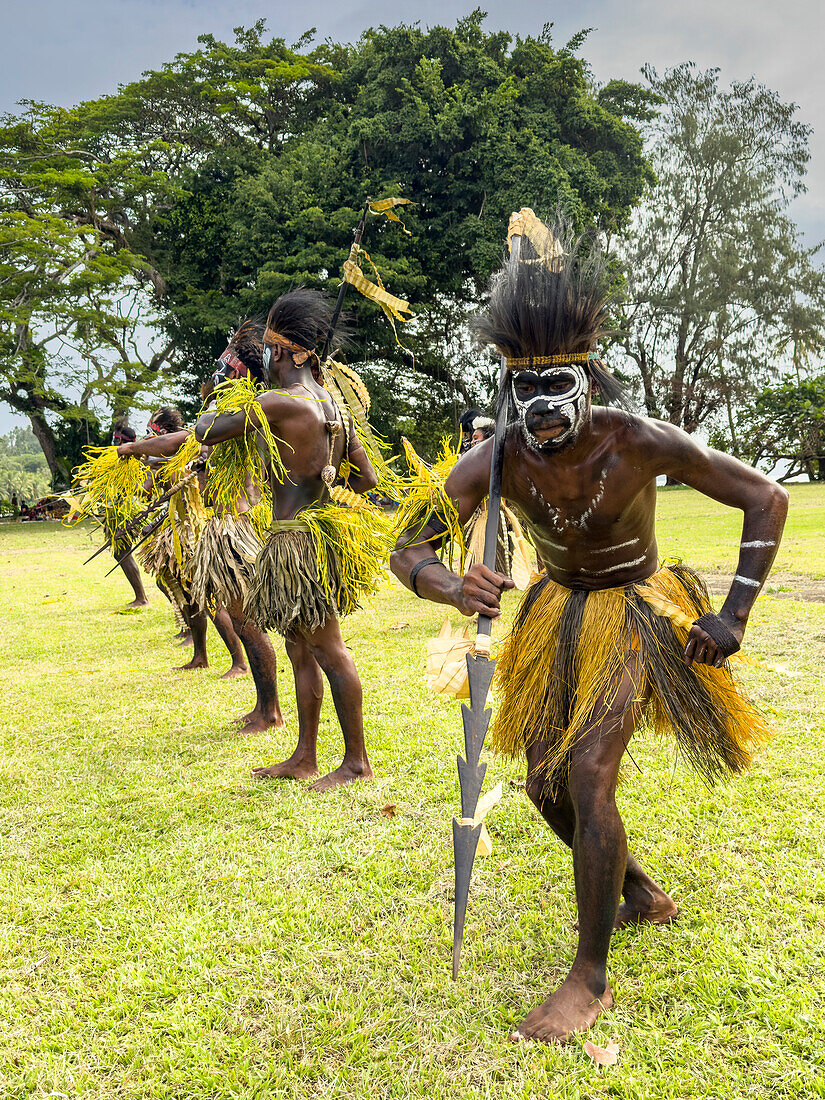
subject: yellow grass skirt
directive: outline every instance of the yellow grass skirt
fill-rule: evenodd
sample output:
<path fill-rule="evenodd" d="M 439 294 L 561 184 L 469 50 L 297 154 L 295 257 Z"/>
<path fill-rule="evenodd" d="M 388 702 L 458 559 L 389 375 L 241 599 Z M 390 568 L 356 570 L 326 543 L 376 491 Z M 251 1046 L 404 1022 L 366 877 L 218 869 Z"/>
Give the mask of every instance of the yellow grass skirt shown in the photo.
<path fill-rule="evenodd" d="M 688 629 L 656 613 L 643 596 L 645 588 L 679 607 L 691 621 L 712 610 L 705 586 L 697 574 L 682 563 L 664 567 L 640 585 L 593 591 L 563 588 L 544 574 L 526 592 L 515 622 L 500 651 L 496 671 L 498 707 L 491 729 L 494 749 L 513 756 L 523 754 L 527 748 L 541 742 L 545 750 L 544 762 L 550 791 L 564 785 L 573 747 L 597 724 L 594 715 L 618 690 L 625 672 L 634 675 L 633 691 L 627 704 L 641 706 L 642 721 L 660 733 L 673 734 L 682 753 L 709 780 L 742 770 L 750 764 L 753 751 L 771 735 L 762 717 L 744 695 L 726 663 L 720 670 L 707 665 L 685 666 L 683 659 Z"/>

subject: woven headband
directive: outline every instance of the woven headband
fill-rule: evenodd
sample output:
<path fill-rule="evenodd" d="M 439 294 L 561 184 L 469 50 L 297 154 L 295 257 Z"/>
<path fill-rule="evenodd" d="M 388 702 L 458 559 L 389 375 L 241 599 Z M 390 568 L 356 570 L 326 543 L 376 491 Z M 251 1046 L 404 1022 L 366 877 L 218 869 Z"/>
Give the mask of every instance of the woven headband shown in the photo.
<path fill-rule="evenodd" d="M 586 363 L 591 359 L 599 358 L 598 353 L 588 352 L 578 352 L 552 355 L 548 356 L 531 356 L 516 358 L 505 358 L 507 369 L 558 364 Z"/>
<path fill-rule="evenodd" d="M 317 359 L 317 352 L 313 349 L 308 349 L 292 341 L 271 329 L 267 328 L 263 338 L 264 344 L 271 346 L 277 344 L 289 350 L 292 354 L 293 360 L 299 367 L 309 359 Z"/>

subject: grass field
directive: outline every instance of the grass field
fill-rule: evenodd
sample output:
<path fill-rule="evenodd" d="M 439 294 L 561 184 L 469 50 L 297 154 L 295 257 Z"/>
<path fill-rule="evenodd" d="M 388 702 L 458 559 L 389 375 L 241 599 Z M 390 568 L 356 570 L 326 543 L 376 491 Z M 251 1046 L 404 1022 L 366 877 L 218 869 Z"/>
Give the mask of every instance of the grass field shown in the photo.
<path fill-rule="evenodd" d="M 5 645 L 0 800 L 3 888 L 0 901 L 0 1098 L 37 1097 L 128 1098 L 455 1098 L 772 1098 L 825 1096 L 823 1041 L 825 741 L 825 604 L 765 597 L 756 605 L 745 647 L 764 663 L 747 669 L 748 686 L 773 721 L 777 736 L 750 774 L 712 791 L 674 759 L 673 746 L 638 737 L 620 799 L 633 850 L 674 897 L 682 910 L 676 925 L 616 933 L 609 963 L 617 1001 L 590 1036 L 602 1045 L 614 1037 L 621 1046 L 618 1065 L 597 1071 L 578 1039 L 565 1048 L 508 1045 L 508 1031 L 564 976 L 576 946 L 570 856 L 529 808 L 517 766 L 491 757 L 486 786 L 504 780 L 506 796 L 489 820 L 494 854 L 476 865 L 461 980 L 450 981 L 452 861 L 449 822 L 459 802 L 454 763 L 462 726 L 456 702 L 429 695 L 423 685 L 423 648 L 445 613 L 394 587 L 344 626 L 365 684 L 368 741 L 376 780 L 320 797 L 295 784 L 255 783 L 249 769 L 287 754 L 295 737 L 294 698 L 286 667 L 280 684 L 288 729 L 242 741 L 227 721 L 251 703 L 251 684 L 216 679 L 227 663 L 212 634 L 208 672 L 177 673 L 169 611 L 158 594 L 147 612 L 123 614 L 128 588 L 100 559 L 82 568 L 90 544 L 84 532 L 33 525 L 0 525 L 0 623 Z M 689 491 L 660 492 L 660 548 L 714 569 L 733 569 L 739 521 Z M 825 492 L 795 486 L 782 569 L 822 577 Z M 321 766 L 336 765 L 342 746 L 331 706 L 324 702 Z"/>

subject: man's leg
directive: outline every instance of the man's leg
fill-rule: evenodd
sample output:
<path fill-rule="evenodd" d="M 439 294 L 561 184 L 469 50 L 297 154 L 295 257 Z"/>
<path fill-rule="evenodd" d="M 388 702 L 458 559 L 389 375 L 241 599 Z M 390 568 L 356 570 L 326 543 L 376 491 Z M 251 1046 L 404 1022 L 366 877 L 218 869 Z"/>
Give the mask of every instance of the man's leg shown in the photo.
<path fill-rule="evenodd" d="M 321 669 L 313 654 L 308 641 L 301 634 L 287 635 L 285 640 L 286 648 L 294 673 L 299 730 L 297 746 L 291 756 L 281 763 L 253 768 L 253 776 L 260 779 L 275 778 L 309 779 L 318 773 L 316 752 L 320 713 L 324 689 Z"/>
<path fill-rule="evenodd" d="M 639 923 L 665 924 L 673 920 L 677 914 L 677 906 L 670 897 L 643 869 L 634 857 L 628 853 L 622 892 L 624 898 L 619 907 L 615 924 L 616 929 Z M 545 791 L 545 775 L 541 765 L 547 747 L 540 741 L 527 751 L 528 769 L 526 792 L 547 823 L 564 843 L 572 849 L 575 832 L 575 810 L 568 789 L 562 791 L 553 799 Z"/>
<path fill-rule="evenodd" d="M 234 600 L 226 608 L 233 627 L 246 652 L 250 669 L 256 689 L 256 704 L 254 710 L 242 718 L 243 726 L 238 732 L 245 735 L 261 732 L 273 726 L 278 727 L 283 726 L 284 722 L 279 706 L 277 688 L 277 664 L 275 652 L 269 637 L 251 622 L 245 620 L 242 600 Z"/>
<path fill-rule="evenodd" d="M 513 1034 L 514 1039 L 530 1038 L 545 1041 L 566 1041 L 575 1033 L 589 1029 L 603 1009 L 612 1006 L 612 994 L 607 977 L 607 956 L 627 867 L 626 835 L 614 798 L 621 759 L 637 719 L 632 703 L 636 685 L 630 671 L 624 674 L 616 692 L 611 691 L 609 704 L 603 701 L 596 708 L 593 728 L 573 749 L 568 780 L 568 793 L 575 820 L 572 842 L 575 887 L 579 922 L 579 945 L 571 970 L 559 989 L 530 1013 Z"/>
<path fill-rule="evenodd" d="M 120 563 L 120 567 L 127 578 L 134 592 L 134 600 L 127 606 L 136 607 L 144 607 L 150 605 L 144 589 L 141 573 L 136 561 L 130 552 Z M 115 548 L 114 552 L 117 557 L 121 551 Z"/>
<path fill-rule="evenodd" d="M 338 719 L 343 733 L 345 750 L 342 762 L 337 768 L 312 784 L 312 789 L 321 792 L 358 780 L 372 778 L 373 774 L 366 752 L 363 728 L 363 696 L 361 683 L 352 657 L 343 640 L 338 619 L 331 616 L 322 627 L 307 638 L 312 654 L 328 680 Z"/>
<path fill-rule="evenodd" d="M 249 670 L 244 655 L 243 647 L 240 639 L 233 626 L 232 619 L 226 610 L 221 608 L 212 616 L 212 620 L 231 657 L 232 661 L 230 669 L 222 675 L 220 679 L 233 679 L 247 675 Z"/>
<path fill-rule="evenodd" d="M 184 614 L 190 629 L 194 650 L 192 659 L 182 666 L 177 666 L 178 670 L 189 670 L 207 668 L 208 662 L 206 642 L 208 617 L 205 612 L 199 609 L 190 603 L 186 603 L 183 608 Z"/>
<path fill-rule="evenodd" d="M 327 678 L 344 738 L 345 752 L 341 765 L 311 785 L 313 790 L 323 792 L 359 779 L 370 779 L 373 773 L 367 757 L 363 731 L 362 687 L 354 663 L 341 635 L 338 620 L 331 616 L 320 629 L 302 639 L 314 661 Z M 300 741 L 291 760 L 301 751 L 305 760 L 314 762 L 321 697 L 317 675 L 304 660 L 303 651 L 293 650 L 299 658 L 299 667 L 292 663 L 296 671 L 296 697 L 301 700 L 301 690 L 298 684 L 298 668 L 306 675 L 308 684 L 312 687 L 313 694 L 304 700 L 306 723 L 303 746 Z M 256 769 L 255 774 L 263 777 L 267 769 Z"/>

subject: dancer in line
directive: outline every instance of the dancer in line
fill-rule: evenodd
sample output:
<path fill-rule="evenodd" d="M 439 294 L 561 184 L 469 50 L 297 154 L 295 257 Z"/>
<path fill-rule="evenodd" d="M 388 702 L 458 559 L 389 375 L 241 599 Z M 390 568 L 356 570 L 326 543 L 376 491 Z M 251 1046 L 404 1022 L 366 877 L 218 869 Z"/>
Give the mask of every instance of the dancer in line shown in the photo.
<path fill-rule="evenodd" d="M 357 608 L 363 596 L 375 590 L 388 554 L 387 524 L 379 510 L 356 498 L 356 508 L 330 503 L 330 491 L 344 473 L 350 496 L 367 493 L 379 484 L 373 465 L 356 433 L 351 416 L 338 405 L 316 379 L 322 377 L 316 349 L 329 331 L 333 309 L 324 294 L 301 288 L 279 297 L 269 312 L 264 338 L 264 375 L 270 388 L 236 410 L 203 414 L 195 429 L 198 440 L 213 444 L 246 438 L 266 454 L 266 478 L 272 489 L 272 524 L 256 564 L 255 578 L 246 601 L 247 614 L 262 627 L 282 633 L 294 673 L 299 723 L 298 744 L 286 761 L 254 770 L 256 777 L 310 779 L 317 775 L 317 736 L 325 675 L 344 737 L 345 751 L 341 765 L 311 785 L 317 792 L 373 776 L 364 740 L 362 688 L 357 670 L 340 632 L 339 618 Z"/>

